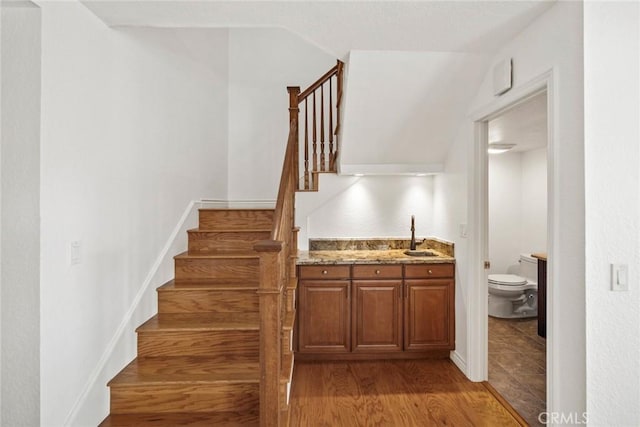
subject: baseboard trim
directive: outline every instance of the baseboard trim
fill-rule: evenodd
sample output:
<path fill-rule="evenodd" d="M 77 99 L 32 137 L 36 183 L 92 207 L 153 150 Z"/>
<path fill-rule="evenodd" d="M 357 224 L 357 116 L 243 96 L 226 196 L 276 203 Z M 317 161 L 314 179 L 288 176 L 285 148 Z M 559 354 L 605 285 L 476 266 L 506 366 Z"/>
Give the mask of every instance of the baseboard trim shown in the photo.
<path fill-rule="evenodd" d="M 179 235 L 181 231 L 186 231 L 185 225 L 190 216 L 199 208 L 241 208 L 274 209 L 276 202 L 272 200 L 234 200 L 212 199 L 202 199 L 190 201 L 149 271 L 117 329 L 84 386 L 79 396 L 64 421 L 63 426 L 73 425 L 88 397 L 103 373 L 117 346 L 124 334 L 144 296 L 147 292 L 160 268 Z"/>
<path fill-rule="evenodd" d="M 80 395 L 71 409 L 63 424 L 65 426 L 73 425 L 75 420 L 91 391 L 95 386 L 101 374 L 104 370 L 116 347 L 126 330 L 144 295 L 148 290 L 163 261 L 167 255 L 194 209 L 200 205 L 201 201 L 191 201 L 185 209 L 182 215 L 148 273 L 117 329 L 87 381 Z"/>
<path fill-rule="evenodd" d="M 456 350 L 450 352 L 450 358 L 459 369 L 468 377 L 467 368 L 467 364 L 466 362 L 460 355 Z"/>

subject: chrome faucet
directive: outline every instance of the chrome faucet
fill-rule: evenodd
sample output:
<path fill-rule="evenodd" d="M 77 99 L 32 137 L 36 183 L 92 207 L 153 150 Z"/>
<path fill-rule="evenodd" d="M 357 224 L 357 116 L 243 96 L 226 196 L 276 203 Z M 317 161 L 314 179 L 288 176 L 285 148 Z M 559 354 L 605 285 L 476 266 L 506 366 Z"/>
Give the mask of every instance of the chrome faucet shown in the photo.
<path fill-rule="evenodd" d="M 411 235 L 410 250 L 416 250 L 415 230 L 415 218 L 413 214 L 411 217 Z"/>

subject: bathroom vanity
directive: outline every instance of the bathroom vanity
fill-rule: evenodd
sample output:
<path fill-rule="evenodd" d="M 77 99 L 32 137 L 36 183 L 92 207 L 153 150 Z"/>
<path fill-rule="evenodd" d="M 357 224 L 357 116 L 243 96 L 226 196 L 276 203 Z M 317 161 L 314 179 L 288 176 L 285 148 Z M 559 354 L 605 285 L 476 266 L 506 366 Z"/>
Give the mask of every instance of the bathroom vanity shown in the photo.
<path fill-rule="evenodd" d="M 376 240 L 338 241 L 336 245 L 331 245 L 329 240 L 318 245 L 311 244 L 312 251 L 300 253 L 298 258 L 297 359 L 360 359 L 446 357 L 455 346 L 455 319 L 454 306 L 455 283 L 453 245 L 439 241 L 426 241 L 421 248 L 434 252 L 432 257 L 415 257 L 406 255 L 403 240 L 385 241 Z"/>

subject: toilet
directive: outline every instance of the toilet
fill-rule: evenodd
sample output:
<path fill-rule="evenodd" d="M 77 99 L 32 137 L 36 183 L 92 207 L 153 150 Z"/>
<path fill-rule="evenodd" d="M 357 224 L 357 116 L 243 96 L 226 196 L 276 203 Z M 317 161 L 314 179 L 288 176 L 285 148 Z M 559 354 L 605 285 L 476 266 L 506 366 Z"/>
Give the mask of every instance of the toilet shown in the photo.
<path fill-rule="evenodd" d="M 520 254 L 518 275 L 512 274 L 490 274 L 488 277 L 488 290 L 489 294 L 488 313 L 491 316 L 501 318 L 525 318 L 537 316 L 537 259 L 528 254 Z"/>

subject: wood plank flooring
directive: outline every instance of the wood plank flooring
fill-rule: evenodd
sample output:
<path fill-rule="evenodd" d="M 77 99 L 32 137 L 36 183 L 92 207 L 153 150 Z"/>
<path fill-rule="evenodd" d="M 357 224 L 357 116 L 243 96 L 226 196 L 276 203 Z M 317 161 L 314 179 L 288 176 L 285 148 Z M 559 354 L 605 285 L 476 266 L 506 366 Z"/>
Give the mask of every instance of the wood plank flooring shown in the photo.
<path fill-rule="evenodd" d="M 296 362 L 291 399 L 290 426 L 400 426 L 516 426 L 527 425 L 524 420 L 504 406 L 484 383 L 475 383 L 468 380 L 449 359 L 437 360 L 395 360 L 373 361 Z"/>

